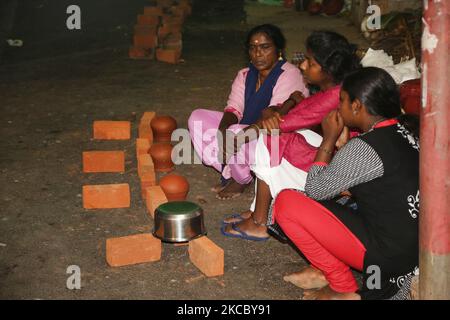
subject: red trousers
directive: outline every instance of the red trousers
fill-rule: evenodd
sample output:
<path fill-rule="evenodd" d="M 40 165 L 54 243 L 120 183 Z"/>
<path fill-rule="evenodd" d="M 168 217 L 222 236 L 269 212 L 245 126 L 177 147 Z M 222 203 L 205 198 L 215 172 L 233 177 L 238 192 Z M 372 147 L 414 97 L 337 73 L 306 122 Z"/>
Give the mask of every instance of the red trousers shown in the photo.
<path fill-rule="evenodd" d="M 359 289 L 351 271 L 350 267 L 360 271 L 363 269 L 363 262 L 366 249 L 362 242 L 331 212 L 319 203 L 294 190 L 284 190 L 277 196 L 273 210 L 273 217 L 290 239 L 306 257 L 314 267 L 322 271 L 333 290 L 340 293 L 355 292 Z"/>

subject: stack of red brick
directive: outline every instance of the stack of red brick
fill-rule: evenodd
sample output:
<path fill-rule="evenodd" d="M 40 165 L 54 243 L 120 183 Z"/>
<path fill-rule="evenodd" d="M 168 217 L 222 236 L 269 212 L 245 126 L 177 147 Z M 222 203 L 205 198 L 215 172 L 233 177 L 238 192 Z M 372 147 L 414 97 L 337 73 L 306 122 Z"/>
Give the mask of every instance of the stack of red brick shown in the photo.
<path fill-rule="evenodd" d="M 155 59 L 155 55 L 158 61 L 176 64 L 180 61 L 182 49 L 182 28 L 185 20 L 192 12 L 190 0 L 155 0 L 154 5 L 144 7 L 144 13 L 137 16 L 137 23 L 134 28 L 133 46 L 130 47 L 129 54 L 130 58 L 137 59 Z"/>

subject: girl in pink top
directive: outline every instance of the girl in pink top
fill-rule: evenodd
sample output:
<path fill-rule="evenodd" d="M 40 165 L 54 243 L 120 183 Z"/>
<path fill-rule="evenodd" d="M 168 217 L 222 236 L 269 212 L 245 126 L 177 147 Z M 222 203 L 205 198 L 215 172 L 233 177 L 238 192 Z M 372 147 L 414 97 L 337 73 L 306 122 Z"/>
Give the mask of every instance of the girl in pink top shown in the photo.
<path fill-rule="evenodd" d="M 266 129 L 269 135 L 274 133 L 275 129 L 279 135 L 274 139 L 269 139 L 270 136 L 261 135 L 255 147 L 256 161 L 250 166 L 257 176 L 256 189 L 256 198 L 249 211 L 240 214 L 236 214 L 224 220 L 221 230 L 224 235 L 234 237 L 258 241 L 269 239 L 267 231 L 267 221 L 271 221 L 269 210 L 272 200 L 281 190 L 290 188 L 304 190 L 308 170 L 312 164 L 321 140 L 320 136 L 308 129 L 320 124 L 325 115 L 339 106 L 339 98 L 340 84 L 345 75 L 359 67 L 359 61 L 354 53 L 355 49 L 343 36 L 333 32 L 320 31 L 312 33 L 308 38 L 306 45 L 307 49 L 306 60 L 299 66 L 307 83 L 319 87 L 320 91 L 311 97 L 305 98 L 284 116 L 277 114 L 266 119 L 262 119 L 257 125 L 261 128 Z"/>
<path fill-rule="evenodd" d="M 233 83 L 227 104 L 223 112 L 201 109 L 194 110 L 189 118 L 188 123 L 191 138 L 195 151 L 206 165 L 211 166 L 222 174 L 222 183 L 213 188 L 219 199 L 228 199 L 240 195 L 248 184 L 252 182 L 253 177 L 249 165 L 253 163 L 254 148 L 257 140 L 251 142 L 234 155 L 227 150 L 227 144 L 234 145 L 237 132 L 259 121 L 263 118 L 272 116 L 275 112 L 268 106 L 279 106 L 286 112 L 295 105 L 288 99 L 294 91 L 307 97 L 308 93 L 299 69 L 285 60 L 283 56 L 283 51 L 285 47 L 285 39 L 278 27 L 266 24 L 254 28 L 249 32 L 246 43 L 250 59 L 250 66 L 239 71 Z"/>

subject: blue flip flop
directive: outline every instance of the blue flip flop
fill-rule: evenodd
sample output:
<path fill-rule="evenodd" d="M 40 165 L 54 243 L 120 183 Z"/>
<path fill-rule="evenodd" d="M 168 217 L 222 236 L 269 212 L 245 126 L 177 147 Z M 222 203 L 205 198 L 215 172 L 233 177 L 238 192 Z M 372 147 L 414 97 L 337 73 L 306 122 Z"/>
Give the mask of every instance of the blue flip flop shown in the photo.
<path fill-rule="evenodd" d="M 222 225 L 221 229 L 221 233 L 225 236 L 242 239 L 254 241 L 266 241 L 271 237 L 259 237 L 251 236 L 246 233 L 239 228 L 236 223 L 231 223 L 231 228 L 235 231 L 239 233 L 237 234 L 232 233 L 225 231 L 225 229 L 228 224 Z"/>
<path fill-rule="evenodd" d="M 225 216 L 223 222 L 222 220 L 222 225 L 229 225 L 231 223 L 235 223 L 240 222 L 244 220 L 244 218 L 242 218 L 241 214 L 237 213 L 236 213 L 229 215 Z M 226 222 L 225 219 L 230 219 L 228 218 L 239 219 L 239 221 L 231 222 Z"/>

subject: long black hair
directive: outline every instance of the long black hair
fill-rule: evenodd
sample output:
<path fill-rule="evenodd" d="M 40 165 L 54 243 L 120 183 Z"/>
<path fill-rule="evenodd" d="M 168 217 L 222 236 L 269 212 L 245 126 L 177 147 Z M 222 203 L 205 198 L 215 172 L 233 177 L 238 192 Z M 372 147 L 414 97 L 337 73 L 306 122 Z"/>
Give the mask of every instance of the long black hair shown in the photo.
<path fill-rule="evenodd" d="M 347 74 L 359 68 L 360 68 L 360 61 L 356 54 L 356 46 L 352 44 L 343 36 L 337 33 L 330 31 L 313 31 L 308 37 L 306 41 L 306 48 L 310 50 L 315 60 L 317 61 L 324 71 L 331 75 L 335 83 L 337 84 L 341 83 L 345 76 Z"/>
<path fill-rule="evenodd" d="M 248 51 L 251 38 L 256 34 L 263 33 L 272 40 L 278 52 L 284 57 L 285 55 L 286 40 L 280 28 L 274 25 L 270 24 L 264 24 L 255 27 L 250 30 L 247 36 L 245 46 L 247 51 Z"/>
<path fill-rule="evenodd" d="M 353 72 L 347 75 L 344 80 L 341 89 L 348 93 L 351 102 L 357 99 L 365 106 L 369 114 L 386 118 L 398 118 L 399 122 L 409 129 L 414 135 L 419 136 L 419 118 L 413 115 L 402 113 L 399 90 L 397 85 L 392 77 L 385 70 L 374 67 L 366 67 Z"/>

